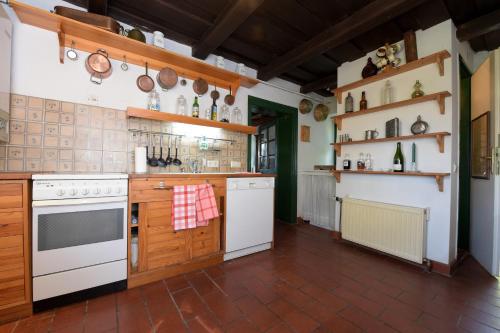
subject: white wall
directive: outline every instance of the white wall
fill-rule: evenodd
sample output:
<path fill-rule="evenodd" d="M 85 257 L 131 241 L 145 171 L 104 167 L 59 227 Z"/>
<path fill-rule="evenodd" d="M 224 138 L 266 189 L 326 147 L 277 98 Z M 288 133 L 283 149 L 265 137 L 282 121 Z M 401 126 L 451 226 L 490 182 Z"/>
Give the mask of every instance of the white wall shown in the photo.
<path fill-rule="evenodd" d="M 96 104 L 100 106 L 118 109 L 125 109 L 129 106 L 146 107 L 147 95 L 136 88 L 136 78 L 145 72 L 143 67 L 129 65 L 129 70 L 125 72 L 120 69 L 121 62 L 112 60 L 113 74 L 100 85 L 95 85 L 89 81 L 89 75 L 83 65 L 88 53 L 78 51 L 80 58 L 74 62 L 66 59 L 64 64 L 59 64 L 58 53 L 58 41 L 55 33 L 20 23 L 18 19 L 12 15 L 13 11 L 8 9 L 14 23 L 12 78 L 12 93 L 87 104 Z M 314 121 L 312 114 L 304 115 L 298 114 L 298 131 L 303 124 L 311 126 L 311 143 L 298 143 L 298 171 L 309 170 L 316 164 L 332 164 L 333 154 L 329 144 L 332 140 L 332 125 L 329 119 L 320 123 Z M 299 102 L 304 96 L 298 94 L 300 87 L 287 81 L 275 79 L 269 82 L 286 90 L 273 87 L 266 84 L 259 84 L 249 89 L 242 87 L 237 92 L 235 105 L 243 111 L 244 122 L 247 123 L 247 102 L 250 95 L 297 108 Z M 191 105 L 194 96 L 192 89 L 192 81 L 188 80 L 188 84 L 184 88 L 179 85 L 167 92 L 161 92 L 162 112 L 175 112 L 175 100 L 182 93 Z M 26 3 L 49 10 L 59 4 L 75 7 L 60 0 L 22 0 Z M 187 56 L 191 55 L 191 47 L 166 39 L 166 48 Z M 199 100 L 202 112 L 212 104 L 208 92 Z M 226 60 L 226 68 L 231 70 L 235 68 L 236 64 Z M 247 69 L 247 74 L 256 78 L 256 70 Z M 323 97 L 313 94 L 309 95 L 316 101 L 322 101 Z M 151 77 L 156 77 L 157 71 L 150 71 Z M 213 63 L 213 54 L 206 61 Z M 221 96 L 229 93 L 221 89 Z M 151 40 L 151 35 L 147 33 L 147 39 Z"/>
<path fill-rule="evenodd" d="M 451 211 L 456 208 L 456 185 L 452 186 L 452 181 L 457 182 L 456 171 L 453 177 L 445 177 L 444 192 L 439 192 L 434 178 L 352 175 L 342 175 L 341 183 L 337 184 L 337 196 L 347 196 L 362 199 L 416 207 L 430 208 L 430 217 L 427 227 L 427 258 L 444 263 L 450 262 L 452 244 L 450 240 L 452 220 L 457 213 Z M 349 133 L 354 140 L 362 139 L 365 129 L 377 129 L 384 137 L 386 121 L 395 117 L 400 119 L 402 127 L 402 135 L 411 134 L 410 127 L 419 114 L 430 124 L 429 132 L 447 131 L 457 135 L 454 123 L 458 121 L 458 99 L 447 98 L 445 103 L 446 111 L 445 115 L 440 115 L 437 103 L 430 102 L 344 120 L 342 133 Z M 445 76 L 439 76 L 436 65 L 430 65 L 389 78 L 395 89 L 395 100 L 404 100 L 410 97 L 415 80 L 421 80 L 424 92 L 428 94 L 445 90 L 458 94 L 456 82 L 458 67 L 455 65 L 459 56 L 455 55 L 445 60 Z M 417 146 L 417 159 L 418 169 L 422 171 L 453 172 L 459 154 L 451 154 L 457 142 L 455 137 L 445 137 L 445 153 L 440 154 L 435 139 L 414 140 Z M 453 53 L 452 44 L 454 29 L 452 21 L 447 21 L 423 31 L 417 31 L 418 56 L 422 57 L 443 50 Z M 395 150 L 396 142 L 388 142 L 375 144 L 344 146 L 341 154 L 349 153 L 353 161 L 357 159 L 360 152 L 372 154 L 375 170 L 383 170 L 392 168 L 392 160 Z M 338 70 L 339 86 L 358 80 L 362 69 L 366 63 L 366 57 L 342 65 Z M 386 81 L 379 81 L 363 87 L 352 90 L 351 94 L 355 97 L 355 107 L 359 105 L 361 91 L 366 91 L 369 107 L 380 104 L 381 89 Z M 403 151 L 407 162 L 411 159 L 411 141 L 402 141 Z M 336 106 L 339 113 L 343 113 L 344 104 L 340 104 Z M 404 59 L 404 50 L 401 54 Z"/>

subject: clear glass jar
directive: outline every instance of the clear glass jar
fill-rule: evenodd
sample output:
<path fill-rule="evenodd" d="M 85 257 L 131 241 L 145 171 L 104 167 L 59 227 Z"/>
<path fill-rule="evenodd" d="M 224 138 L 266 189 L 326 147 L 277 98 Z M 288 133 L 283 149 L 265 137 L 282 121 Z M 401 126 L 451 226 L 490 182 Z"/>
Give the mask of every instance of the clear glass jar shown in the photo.
<path fill-rule="evenodd" d="M 238 107 L 234 107 L 231 116 L 231 123 L 242 124 L 243 118 L 243 116 L 241 111 Z"/>
<path fill-rule="evenodd" d="M 205 119 L 210 120 L 211 120 L 211 110 L 210 108 L 206 108 L 204 112 Z"/>
<path fill-rule="evenodd" d="M 221 115 L 221 122 L 229 122 L 230 120 L 230 112 L 229 108 L 225 103 L 221 108 L 220 117 Z"/>
<path fill-rule="evenodd" d="M 365 164 L 365 169 L 367 170 L 371 170 L 369 171 L 373 170 L 373 160 L 370 153 L 367 153 L 366 155 Z"/>
<path fill-rule="evenodd" d="M 160 111 L 160 98 L 159 94 L 156 90 L 152 90 L 148 95 L 148 104 L 147 106 L 148 110 L 156 111 Z"/>
<path fill-rule="evenodd" d="M 176 107 L 176 114 L 181 115 L 187 115 L 187 102 L 184 96 L 182 95 L 181 95 L 177 98 Z"/>
<path fill-rule="evenodd" d="M 364 170 L 365 168 L 365 160 L 364 155 L 365 154 L 361 153 L 359 154 L 359 158 L 357 162 L 357 169 L 360 170 Z"/>

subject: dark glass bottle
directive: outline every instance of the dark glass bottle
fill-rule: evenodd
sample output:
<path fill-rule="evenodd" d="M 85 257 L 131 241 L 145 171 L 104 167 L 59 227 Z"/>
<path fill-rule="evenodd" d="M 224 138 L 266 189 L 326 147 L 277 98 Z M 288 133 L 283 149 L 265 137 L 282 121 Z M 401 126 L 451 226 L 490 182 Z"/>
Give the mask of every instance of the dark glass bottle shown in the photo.
<path fill-rule="evenodd" d="M 365 92 L 364 90 L 362 93 L 362 96 L 360 102 L 360 110 L 366 110 L 367 108 L 367 102 Z"/>
<path fill-rule="evenodd" d="M 401 142 L 399 142 L 397 143 L 397 147 L 393 160 L 393 171 L 396 172 L 404 172 L 404 157 L 401 148 Z"/>
<path fill-rule="evenodd" d="M 353 112 L 354 110 L 354 101 L 352 96 L 350 92 L 348 92 L 348 94 L 345 99 L 345 113 Z"/>
<path fill-rule="evenodd" d="M 199 109 L 198 98 L 196 95 L 194 101 L 192 108 L 192 117 L 200 118 L 199 117 Z"/>
<path fill-rule="evenodd" d="M 351 161 L 349 157 L 349 154 L 346 154 L 344 159 L 343 162 L 343 169 L 346 170 L 350 170 L 351 168 Z"/>
<path fill-rule="evenodd" d="M 217 100 L 213 99 L 213 103 L 211 107 L 211 120 L 217 121 L 217 108 L 216 101 Z"/>

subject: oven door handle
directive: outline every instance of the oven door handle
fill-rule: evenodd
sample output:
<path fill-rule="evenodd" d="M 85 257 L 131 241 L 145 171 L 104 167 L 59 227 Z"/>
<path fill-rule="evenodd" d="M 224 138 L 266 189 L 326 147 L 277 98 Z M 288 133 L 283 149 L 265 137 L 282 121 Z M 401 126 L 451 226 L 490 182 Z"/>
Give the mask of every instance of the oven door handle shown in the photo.
<path fill-rule="evenodd" d="M 123 202 L 127 202 L 128 196 L 119 196 L 115 197 L 92 198 L 70 199 L 50 200 L 32 201 L 32 207 L 38 207 L 59 206 L 76 205 L 95 204 L 104 203 Z"/>

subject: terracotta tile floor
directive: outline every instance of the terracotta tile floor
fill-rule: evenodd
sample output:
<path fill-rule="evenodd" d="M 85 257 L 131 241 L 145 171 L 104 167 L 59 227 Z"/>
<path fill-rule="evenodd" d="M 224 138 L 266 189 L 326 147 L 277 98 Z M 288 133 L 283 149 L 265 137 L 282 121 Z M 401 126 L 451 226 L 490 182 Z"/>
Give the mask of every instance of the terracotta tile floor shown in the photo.
<path fill-rule="evenodd" d="M 497 280 L 487 275 L 473 259 L 467 259 L 453 279 L 426 273 L 416 267 L 348 245 L 331 240 L 327 232 L 310 226 L 278 226 L 276 233 L 276 250 L 246 257 L 206 269 L 134 289 L 106 296 L 47 312 L 0 327 L 0 332 L 231 332 L 241 333 L 254 332 L 294 332 L 298 333 L 317 332 L 497 332 L 500 328 L 500 287 Z"/>

